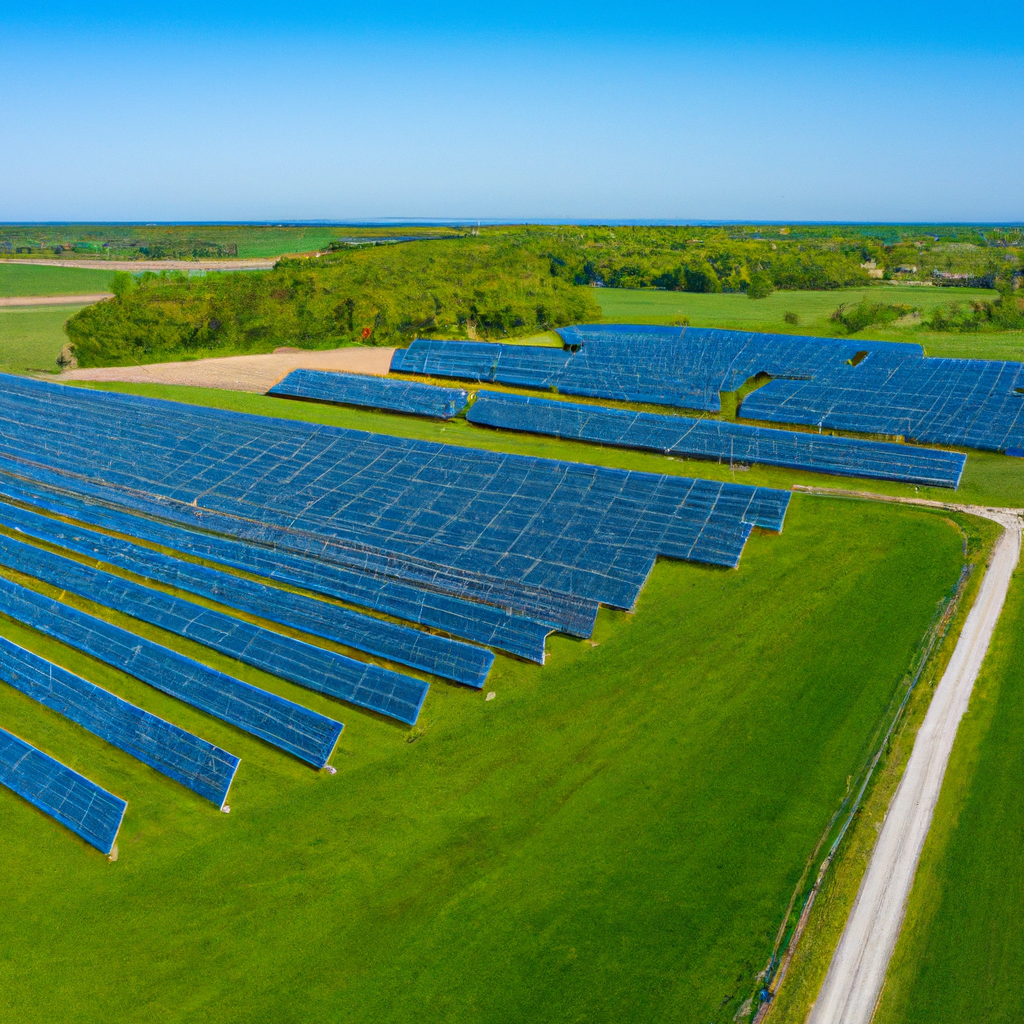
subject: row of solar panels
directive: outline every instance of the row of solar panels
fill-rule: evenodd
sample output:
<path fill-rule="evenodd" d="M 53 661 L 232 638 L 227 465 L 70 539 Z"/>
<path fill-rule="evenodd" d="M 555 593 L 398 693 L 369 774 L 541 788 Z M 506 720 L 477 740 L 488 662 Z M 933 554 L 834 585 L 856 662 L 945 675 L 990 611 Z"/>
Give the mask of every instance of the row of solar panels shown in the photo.
<path fill-rule="evenodd" d="M 966 460 L 962 454 L 888 443 L 798 433 L 713 420 L 651 414 L 530 398 L 520 398 L 483 391 L 466 417 L 471 423 L 687 456 L 774 465 L 819 472 L 957 488 Z M 322 401 L 356 405 L 369 404 L 388 411 L 415 412 L 405 401 L 407 382 L 348 374 L 297 370 L 271 391 L 271 395 L 297 395 Z M 421 392 L 437 391 L 439 395 L 432 401 L 424 394 L 419 409 L 443 410 L 446 418 L 460 411 L 469 401 L 467 392 L 419 384 Z M 364 381 L 372 381 L 372 403 L 363 401 L 369 393 Z M 462 406 L 448 396 L 457 393 Z M 443 415 L 435 411 L 424 415 Z"/>
<path fill-rule="evenodd" d="M 465 638 L 543 662 L 545 635 L 554 629 L 589 636 L 601 599 L 630 607 L 657 553 L 734 565 L 753 524 L 781 529 L 789 496 L 784 492 L 625 473 L 266 420 L 0 377 L 0 566 L 16 579 L 0 578 L 0 612 L 317 766 L 325 765 L 343 726 L 331 719 L 232 677 L 34 589 L 49 588 L 157 627 L 298 684 L 409 723 L 415 722 L 427 690 L 424 680 L 276 632 L 277 625 L 471 686 L 482 687 L 494 655 Z M 237 758 L 8 643 L 0 661 L 3 679 L 221 806 L 238 764 Z M 108 853 L 125 803 L 12 736 L 1 780 Z M 445 631 L 444 637 L 330 603 L 325 596 Z M 465 553 L 464 565 L 446 563 L 437 553 Z M 269 626 L 242 620 L 222 608 L 257 617 Z"/>
<path fill-rule="evenodd" d="M 707 329 L 611 325 L 583 325 L 559 330 L 566 348 L 419 339 L 396 353 L 391 365 L 394 371 L 557 390 L 566 394 L 666 405 L 716 412 L 720 410 L 720 391 L 734 392 L 746 381 L 764 372 L 774 379 L 742 402 L 745 418 L 903 437 L 925 443 L 948 444 L 997 451 L 1024 446 L 1024 363 L 926 357 L 918 344 L 853 341 Z"/>

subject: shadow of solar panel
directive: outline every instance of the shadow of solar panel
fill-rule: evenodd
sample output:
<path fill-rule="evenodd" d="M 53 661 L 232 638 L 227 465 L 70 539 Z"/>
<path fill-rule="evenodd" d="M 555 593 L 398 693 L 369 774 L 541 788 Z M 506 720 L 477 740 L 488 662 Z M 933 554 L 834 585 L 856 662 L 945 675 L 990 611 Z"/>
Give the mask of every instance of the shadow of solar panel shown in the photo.
<path fill-rule="evenodd" d="M 126 802 L 5 730 L 0 729 L 0 782 L 33 805 L 65 826 L 105 854 L 111 854 L 126 808 Z"/>
<path fill-rule="evenodd" d="M 336 372 L 325 372 L 306 369 L 296 369 L 268 391 L 268 395 L 279 397 L 293 397 L 325 402 L 393 411 L 449 420 L 467 405 L 468 399 L 467 391 L 379 377 Z"/>
<path fill-rule="evenodd" d="M 165 555 L 109 535 L 77 527 L 8 505 L 0 505 L 0 525 L 46 542 L 249 613 L 363 651 L 478 688 L 482 687 L 494 659 L 490 651 L 377 619 L 313 599 Z"/>
<path fill-rule="evenodd" d="M 63 557 L 0 535 L 0 564 L 102 605 L 190 639 L 250 665 L 314 691 L 335 697 L 414 725 L 429 686 L 424 682 L 375 665 L 363 663 L 170 595 L 81 564 Z"/>
<path fill-rule="evenodd" d="M 82 521 L 284 583 L 343 600 L 491 646 L 541 664 L 544 660 L 544 643 L 552 628 L 513 614 L 504 609 L 482 605 L 335 566 L 277 550 L 197 532 L 133 514 L 123 509 L 91 502 L 64 492 L 46 489 L 44 485 L 15 484 L 12 478 L 0 474 L 0 495 L 63 516 L 73 517 Z M 381 655 L 400 660 L 394 653 Z M 589 624 L 592 629 L 596 605 Z"/>
<path fill-rule="evenodd" d="M 707 419 L 701 420 L 482 391 L 467 416 L 470 423 L 611 445 L 705 458 L 783 466 L 831 474 L 886 479 L 956 488 L 967 458 L 963 454 L 848 438 L 804 434 Z"/>
<path fill-rule="evenodd" d="M 101 688 L 0 637 L 0 679 L 146 764 L 222 807 L 239 763 L 237 757 L 129 703 Z"/>
<path fill-rule="evenodd" d="M 343 725 L 268 692 L 235 679 L 124 630 L 5 579 L 0 579 L 0 612 L 14 619 L 124 672 L 176 698 L 288 752 L 318 768 L 323 767 L 333 750 Z"/>

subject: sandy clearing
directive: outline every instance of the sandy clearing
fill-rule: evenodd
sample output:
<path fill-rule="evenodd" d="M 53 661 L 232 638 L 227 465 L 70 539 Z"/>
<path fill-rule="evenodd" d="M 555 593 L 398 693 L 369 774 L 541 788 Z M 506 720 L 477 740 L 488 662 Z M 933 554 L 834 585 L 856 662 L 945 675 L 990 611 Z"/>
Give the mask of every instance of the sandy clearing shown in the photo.
<path fill-rule="evenodd" d="M 265 258 L 207 260 L 103 260 L 21 259 L 0 261 L 0 265 L 27 265 L 110 270 L 124 270 L 134 272 L 170 270 L 222 270 L 271 269 L 276 263 L 279 257 Z"/>
<path fill-rule="evenodd" d="M 875 848 L 819 995 L 808 1018 L 808 1024 L 870 1024 L 879 1001 L 890 959 L 903 922 L 907 901 L 940 792 L 957 730 L 991 641 L 1021 551 L 1021 511 L 860 494 L 856 496 L 958 510 L 994 520 L 1004 528 L 948 666 L 931 701 L 904 774 L 888 810 Z M 841 492 L 806 488 L 820 494 Z"/>
<path fill-rule="evenodd" d="M 97 294 L 77 295 L 28 296 L 8 297 L 0 297 L 0 307 L 16 307 L 50 305 L 86 305 L 101 301 L 112 297 L 112 293 L 95 293 Z"/>
<path fill-rule="evenodd" d="M 171 384 L 264 393 L 291 371 L 298 368 L 359 373 L 384 376 L 388 373 L 394 348 L 348 347 L 323 351 L 277 351 L 270 354 L 238 356 L 122 367 L 77 369 L 64 372 L 57 377 L 57 381 L 90 381 Z"/>

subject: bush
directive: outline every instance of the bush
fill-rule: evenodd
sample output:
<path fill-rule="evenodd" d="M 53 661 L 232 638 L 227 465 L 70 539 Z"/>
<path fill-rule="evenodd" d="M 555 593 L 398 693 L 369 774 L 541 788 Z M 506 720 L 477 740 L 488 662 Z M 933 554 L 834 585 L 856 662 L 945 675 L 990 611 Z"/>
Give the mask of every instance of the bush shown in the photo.
<path fill-rule="evenodd" d="M 750 282 L 747 291 L 748 297 L 752 299 L 761 299 L 766 298 L 771 295 L 774 289 L 773 283 L 770 275 L 766 272 L 762 270 L 757 270 L 752 273 L 750 277 Z"/>
<path fill-rule="evenodd" d="M 792 325 L 798 325 L 800 320 L 799 316 L 796 312 L 788 311 L 784 313 L 783 319 L 785 323 Z"/>
<path fill-rule="evenodd" d="M 839 305 L 830 316 L 831 321 L 842 325 L 848 334 L 854 334 L 872 325 L 889 324 L 903 316 L 915 311 L 915 307 L 906 304 L 870 303 L 866 299 L 851 308 L 844 303 Z"/>

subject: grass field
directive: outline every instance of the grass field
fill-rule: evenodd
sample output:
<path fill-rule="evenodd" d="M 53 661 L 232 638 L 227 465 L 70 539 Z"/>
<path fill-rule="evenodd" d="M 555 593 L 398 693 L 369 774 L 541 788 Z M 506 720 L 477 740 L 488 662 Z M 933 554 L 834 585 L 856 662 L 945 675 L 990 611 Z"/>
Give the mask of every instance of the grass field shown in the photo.
<path fill-rule="evenodd" d="M 19 265 L 15 263 L 0 261 L 0 297 L 92 294 L 107 291 L 114 271 L 29 265 Z"/>
<path fill-rule="evenodd" d="M 684 317 L 694 326 L 825 336 L 843 336 L 829 317 L 841 302 L 852 306 L 865 298 L 872 302 L 904 303 L 918 307 L 926 314 L 937 306 L 974 299 L 993 299 L 997 292 L 977 289 L 890 286 L 830 291 L 777 291 L 764 300 L 752 300 L 741 294 L 699 294 L 651 290 L 595 289 L 595 295 L 603 310 L 605 322 L 671 324 Z M 961 334 L 930 332 L 910 325 L 866 329 L 853 337 L 866 339 L 917 342 L 932 356 L 1018 360 L 1024 359 L 1024 332 Z M 784 313 L 795 312 L 800 318 L 797 326 L 785 323 Z"/>
<path fill-rule="evenodd" d="M 81 306 L 63 306 L 13 307 L 0 308 L 0 372 L 22 372 L 36 370 L 57 372 L 56 359 L 67 339 L 62 328 L 64 324 Z"/>
<path fill-rule="evenodd" d="M 970 1020 L 996 1024 L 1020 1021 L 1024 976 L 1024 844 L 1024 791 L 1020 781 L 1024 760 L 1024 570 L 1018 569 L 995 638 L 958 735 L 931 831 L 925 847 L 876 1021 L 882 1024 L 954 1024 Z"/>
<path fill-rule="evenodd" d="M 318 775 L 240 733 L 4 620 L 1 632 L 242 756 L 228 817 L 6 687 L 0 689 L 3 724 L 130 800 L 117 863 L 112 865 L 7 792 L 0 792 L 7 899 L 0 937 L 7 961 L 19 965 L 0 992 L 0 1018 L 20 1021 L 328 1021 L 729 1021 L 749 993 L 805 859 L 864 756 L 871 735 L 962 562 L 961 534 L 950 521 L 918 510 L 796 496 L 782 536 L 755 535 L 737 572 L 660 562 L 633 615 L 602 611 L 593 645 L 556 637 L 544 669 L 500 657 L 489 684 L 497 699 L 436 683 L 413 733 L 203 652 L 202 659 L 346 721 L 333 777 Z M 173 638 L 167 643 L 188 653 L 199 649 Z"/>

